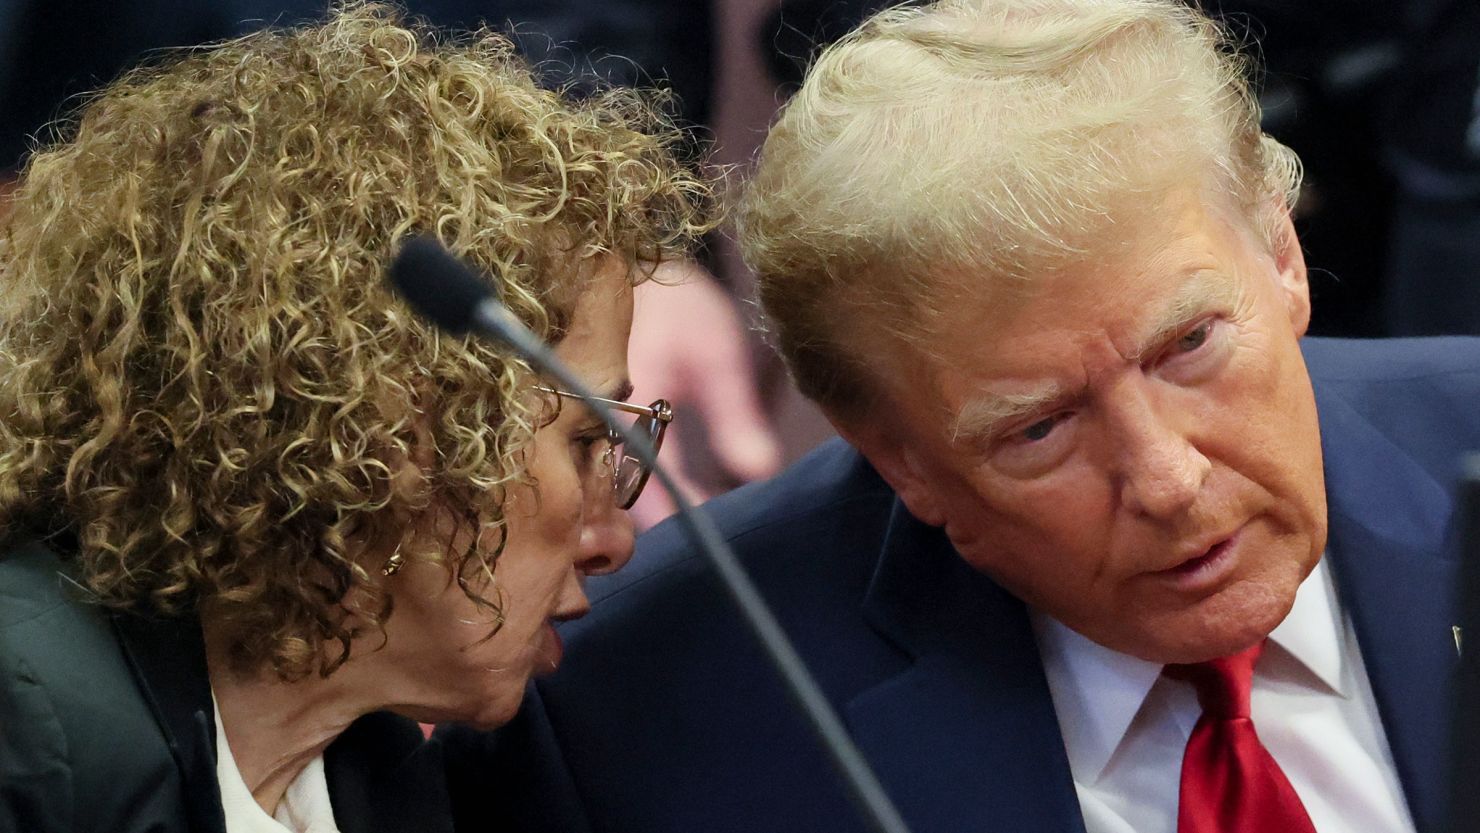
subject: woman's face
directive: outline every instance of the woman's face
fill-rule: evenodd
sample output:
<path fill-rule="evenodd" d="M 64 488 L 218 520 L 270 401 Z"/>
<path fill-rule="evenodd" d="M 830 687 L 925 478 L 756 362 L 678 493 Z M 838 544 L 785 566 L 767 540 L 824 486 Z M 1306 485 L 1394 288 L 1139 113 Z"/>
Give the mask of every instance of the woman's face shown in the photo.
<path fill-rule="evenodd" d="M 590 608 L 582 587 L 584 575 L 614 571 L 627 562 L 633 550 L 632 521 L 613 504 L 611 475 L 601 460 L 607 430 L 591 410 L 565 399 L 558 418 L 537 431 L 525 461 L 536 488 L 515 487 L 506 499 L 507 543 L 497 562 L 494 580 L 480 595 L 497 602 L 505 621 L 490 639 L 493 612 L 479 609 L 449 577 L 446 566 L 411 559 L 387 582 L 396 606 L 386 625 L 387 641 L 381 654 L 388 654 L 407 693 L 391 708 L 423 722 L 461 721 L 488 728 L 508 721 L 518 708 L 529 676 L 551 673 L 561 660 L 561 645 L 551 623 L 583 615 Z M 627 344 L 632 322 L 633 299 L 624 264 L 612 259 L 600 271 L 592 288 L 577 304 L 570 331 L 554 353 L 599 396 L 624 400 L 632 392 L 627 369 Z M 461 552 L 467 536 L 444 511 L 427 533 L 451 538 L 450 552 Z"/>

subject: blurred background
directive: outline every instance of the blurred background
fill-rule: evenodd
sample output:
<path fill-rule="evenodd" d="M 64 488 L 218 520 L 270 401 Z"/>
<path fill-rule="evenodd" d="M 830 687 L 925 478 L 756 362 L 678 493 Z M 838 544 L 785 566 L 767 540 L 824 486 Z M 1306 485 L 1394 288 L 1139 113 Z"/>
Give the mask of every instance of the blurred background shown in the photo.
<path fill-rule="evenodd" d="M 1202 8 L 1228 22 L 1265 66 L 1259 89 L 1267 131 L 1294 148 L 1305 162 L 1307 184 L 1295 212 L 1312 275 L 1313 334 L 1364 337 L 1480 333 L 1480 0 L 1204 0 Z M 463 30 L 483 23 L 509 34 L 549 85 L 591 89 L 606 83 L 664 86 L 674 92 L 674 116 L 691 132 L 686 154 L 740 180 L 777 108 L 800 80 L 811 55 L 887 2 L 863 0 L 408 0 L 400 5 L 440 27 Z M 664 281 L 640 288 L 631 362 L 639 402 L 662 395 L 674 400 L 680 415 L 664 458 L 680 467 L 696 500 L 773 472 L 831 434 L 824 421 L 793 389 L 760 335 L 750 298 L 751 281 L 726 232 L 715 233 L 698 262 L 665 266 Z M 131 65 L 169 59 L 170 50 L 231 38 L 264 26 L 288 25 L 323 14 L 324 0 L 0 0 L 0 195 L 20 174 L 32 149 L 66 135 L 68 116 L 97 88 Z M 661 496 L 646 496 L 637 511 L 640 524 L 649 525 L 671 510 Z"/>

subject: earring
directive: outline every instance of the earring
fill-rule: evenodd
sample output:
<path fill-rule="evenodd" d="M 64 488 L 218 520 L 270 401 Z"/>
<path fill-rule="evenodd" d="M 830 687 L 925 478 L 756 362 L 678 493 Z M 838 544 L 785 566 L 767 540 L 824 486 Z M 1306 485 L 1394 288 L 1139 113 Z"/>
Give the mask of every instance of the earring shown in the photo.
<path fill-rule="evenodd" d="M 405 560 L 401 552 L 401 545 L 399 542 L 396 549 L 387 559 L 383 565 L 381 571 L 383 576 L 389 577 L 395 575 L 404 566 Z"/>

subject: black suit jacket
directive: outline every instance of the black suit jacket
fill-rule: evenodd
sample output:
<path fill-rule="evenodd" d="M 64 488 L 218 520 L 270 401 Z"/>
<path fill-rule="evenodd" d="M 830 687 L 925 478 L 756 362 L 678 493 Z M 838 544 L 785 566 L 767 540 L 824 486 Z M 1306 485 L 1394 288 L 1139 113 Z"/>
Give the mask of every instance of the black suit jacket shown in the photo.
<path fill-rule="evenodd" d="M 189 619 L 161 620 L 108 612 L 83 601 L 86 592 L 74 583 L 58 553 L 40 541 L 14 541 L 0 551 L 0 833 L 225 833 L 225 824 L 216 777 L 215 724 L 199 624 Z M 337 824 L 343 833 L 442 832 L 453 829 L 439 741 L 425 742 L 416 723 L 384 712 L 356 720 L 325 752 L 326 774 Z"/>

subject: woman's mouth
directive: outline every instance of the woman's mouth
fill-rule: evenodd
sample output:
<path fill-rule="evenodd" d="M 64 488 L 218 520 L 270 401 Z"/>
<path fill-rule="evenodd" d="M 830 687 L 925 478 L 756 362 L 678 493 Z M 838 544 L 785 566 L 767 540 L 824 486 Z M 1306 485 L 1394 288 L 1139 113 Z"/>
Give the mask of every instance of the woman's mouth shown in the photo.
<path fill-rule="evenodd" d="M 536 638 L 536 648 L 531 673 L 535 677 L 544 677 L 554 673 L 562 659 L 564 650 L 563 641 L 551 622 L 545 622 Z"/>

